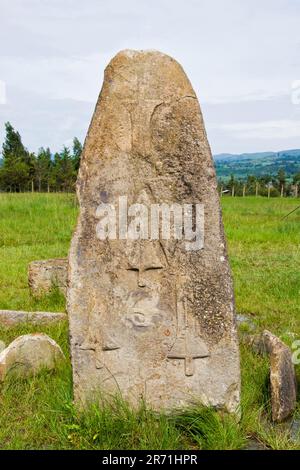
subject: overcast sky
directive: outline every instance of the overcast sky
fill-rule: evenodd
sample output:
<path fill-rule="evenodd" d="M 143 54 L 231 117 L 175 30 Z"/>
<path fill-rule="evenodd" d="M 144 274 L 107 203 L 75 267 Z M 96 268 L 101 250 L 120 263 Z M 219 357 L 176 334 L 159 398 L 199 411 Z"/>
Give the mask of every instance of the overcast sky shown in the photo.
<path fill-rule="evenodd" d="M 214 153 L 236 153 L 300 148 L 300 0 L 0 0 L 1 27 L 0 32 L 0 144 L 4 136 L 4 123 L 9 120 L 21 133 L 24 143 L 30 150 L 35 151 L 41 146 L 49 146 L 53 152 L 65 145 L 69 145 L 75 135 L 84 140 L 102 82 L 104 66 L 120 49 L 157 49 L 174 57 L 182 64 L 190 79 L 200 101 L 211 146 Z"/>

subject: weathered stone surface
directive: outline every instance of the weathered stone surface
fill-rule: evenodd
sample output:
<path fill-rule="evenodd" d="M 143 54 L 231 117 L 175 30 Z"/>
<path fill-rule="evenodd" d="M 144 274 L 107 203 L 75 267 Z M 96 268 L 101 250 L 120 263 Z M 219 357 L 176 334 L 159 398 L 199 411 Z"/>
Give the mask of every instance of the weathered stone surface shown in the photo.
<path fill-rule="evenodd" d="M 269 354 L 270 360 L 270 378 L 271 390 L 272 412 L 272 421 L 279 422 L 283 421 L 291 415 L 296 408 L 297 388 L 296 378 L 294 365 L 292 361 L 292 354 L 289 348 L 278 338 L 268 331 L 266 330 L 262 333 L 262 337 L 265 347 L 265 351 Z"/>
<path fill-rule="evenodd" d="M 4 342 L 1 340 L 0 341 L 0 353 L 4 350 L 6 346 Z"/>
<path fill-rule="evenodd" d="M 263 335 L 261 333 L 259 334 L 245 334 L 241 336 L 241 342 L 250 347 L 257 354 L 265 355 L 269 353 L 266 349 L 266 345 L 264 341 Z"/>
<path fill-rule="evenodd" d="M 7 327 L 12 327 L 18 325 L 18 324 L 29 323 L 37 325 L 46 325 L 55 323 L 63 321 L 67 319 L 67 315 L 63 313 L 41 312 L 30 312 L 22 311 L 4 310 L 0 310 L 0 325 Z"/>
<path fill-rule="evenodd" d="M 104 82 L 84 147 L 77 187 L 80 209 L 78 224 L 72 240 L 69 261 L 68 311 L 69 315 L 75 401 L 83 403 L 99 394 L 111 395 L 119 392 L 134 405 L 142 398 L 155 409 L 170 409 L 199 402 L 236 412 L 239 402 L 240 376 L 233 293 L 222 223 L 214 167 L 198 101 L 190 83 L 180 65 L 170 57 L 154 51 L 122 51 L 112 60 L 105 71 Z M 204 204 L 205 218 L 205 235 L 204 248 L 197 251 L 186 251 L 186 241 L 180 240 L 100 240 L 95 233 L 98 222 L 97 209 L 100 203 L 118 204 L 120 195 L 128 197 L 128 206 L 133 203 Z"/>
<path fill-rule="evenodd" d="M 249 439 L 246 445 L 243 449 L 243 450 L 256 451 L 265 451 L 269 449 L 263 444 L 257 440 L 255 439 Z"/>
<path fill-rule="evenodd" d="M 64 294 L 66 293 L 67 283 L 68 260 L 65 257 L 60 259 L 55 259 L 36 261 L 31 262 L 28 267 L 28 279 L 29 287 L 32 293 L 36 295 L 42 294 L 50 291 L 53 286 L 57 286 Z"/>
<path fill-rule="evenodd" d="M 300 443 L 300 419 L 294 418 L 291 424 L 290 431 L 290 437 L 292 441 L 296 443 Z"/>
<path fill-rule="evenodd" d="M 252 335 L 247 335 L 243 338 L 243 342 L 252 348 L 255 353 L 263 355 L 268 355 L 270 360 L 270 382 L 271 392 L 272 418 L 274 422 L 279 422 L 283 421 L 291 415 L 295 409 L 296 405 L 297 385 L 294 365 L 292 361 L 292 352 L 280 339 L 267 330 L 260 334 Z"/>
<path fill-rule="evenodd" d="M 0 353 L 0 381 L 4 380 L 7 374 L 12 374 L 23 377 L 33 375 L 37 373 L 42 369 L 52 369 L 56 367 L 57 362 L 65 358 L 61 349 L 53 339 L 46 335 L 37 333 L 38 334 L 28 334 L 19 337 L 15 340 L 5 349 Z"/>

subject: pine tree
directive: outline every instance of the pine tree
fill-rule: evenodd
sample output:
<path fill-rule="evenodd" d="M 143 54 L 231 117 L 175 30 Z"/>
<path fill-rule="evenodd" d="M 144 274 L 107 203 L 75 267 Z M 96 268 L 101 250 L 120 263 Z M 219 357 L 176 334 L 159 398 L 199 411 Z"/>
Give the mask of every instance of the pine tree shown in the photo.
<path fill-rule="evenodd" d="M 12 125 L 9 122 L 5 123 L 6 136 L 5 141 L 2 148 L 2 154 L 4 162 L 8 160 L 13 158 L 15 159 L 19 158 L 20 159 L 24 158 L 25 154 L 29 154 L 23 145 L 19 132 L 15 131 Z"/>
<path fill-rule="evenodd" d="M 61 191 L 73 191 L 75 186 L 76 174 L 73 165 L 72 157 L 69 148 L 64 147 L 60 154 L 56 153 L 54 157 L 54 162 L 56 185 L 57 189 Z"/>
<path fill-rule="evenodd" d="M 21 191 L 27 189 L 33 172 L 34 154 L 30 154 L 24 146 L 22 142 L 20 134 L 14 130 L 13 126 L 8 122 L 5 125 L 6 135 L 2 150 L 3 163 L 0 172 L 0 184 L 2 189 L 12 191 Z"/>
<path fill-rule="evenodd" d="M 286 177 L 284 169 L 280 168 L 278 172 L 277 179 L 278 179 L 279 189 L 281 189 L 281 187 L 285 188 L 286 181 Z"/>
<path fill-rule="evenodd" d="M 293 184 L 298 184 L 299 186 L 300 182 L 300 172 L 298 173 L 296 173 L 293 178 Z"/>
<path fill-rule="evenodd" d="M 39 149 L 38 155 L 35 161 L 35 179 L 37 183 L 37 187 L 39 192 L 40 192 L 49 188 L 51 183 L 50 179 L 52 166 L 51 153 L 49 148 L 45 149 L 43 147 Z"/>
<path fill-rule="evenodd" d="M 77 173 L 79 169 L 80 164 L 80 160 L 83 148 L 81 143 L 80 142 L 77 137 L 74 137 L 73 142 L 73 156 L 72 154 L 73 165 L 76 172 Z"/>

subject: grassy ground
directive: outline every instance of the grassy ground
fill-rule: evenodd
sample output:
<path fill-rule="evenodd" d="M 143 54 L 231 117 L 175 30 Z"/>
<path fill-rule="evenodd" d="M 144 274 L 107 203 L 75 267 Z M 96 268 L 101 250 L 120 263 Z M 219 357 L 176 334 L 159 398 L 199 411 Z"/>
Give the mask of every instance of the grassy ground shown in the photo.
<path fill-rule="evenodd" d="M 0 386 L 0 449 L 85 448 L 92 449 L 179 449 L 183 448 L 218 449 L 237 449 L 245 447 L 250 439 L 255 439 L 268 448 L 277 449 L 291 449 L 300 448 L 300 437 L 295 442 L 290 439 L 289 424 L 271 425 L 268 383 L 268 364 L 266 359 L 255 355 L 246 346 L 241 346 L 242 378 L 242 417 L 239 423 L 231 416 L 221 416 L 210 410 L 196 409 L 170 417 L 156 415 L 142 406 L 139 412 L 134 412 L 118 399 L 113 406 L 100 409 L 95 407 L 82 414 L 73 408 L 71 392 L 71 371 L 69 360 L 53 373 L 45 372 L 31 379 L 21 380 L 10 379 Z M 299 300 L 300 278 L 300 237 L 299 232 L 300 210 L 284 221 L 280 219 L 297 205 L 296 200 L 252 198 L 224 198 L 222 202 L 224 219 L 235 286 L 237 311 L 250 316 L 258 331 L 267 328 L 278 335 L 291 346 L 295 339 L 300 339 L 300 304 Z M 56 292 L 37 300 L 30 297 L 27 285 L 27 265 L 31 260 L 66 256 L 78 209 L 73 195 L 53 194 L 14 194 L 10 195 L 0 194 L 0 309 L 16 309 L 62 311 L 65 307 L 63 297 Z M 68 358 L 67 325 L 39 329 L 55 339 L 61 346 Z M 0 338 L 7 343 L 19 335 L 37 330 L 31 326 L 6 330 L 0 328 Z"/>

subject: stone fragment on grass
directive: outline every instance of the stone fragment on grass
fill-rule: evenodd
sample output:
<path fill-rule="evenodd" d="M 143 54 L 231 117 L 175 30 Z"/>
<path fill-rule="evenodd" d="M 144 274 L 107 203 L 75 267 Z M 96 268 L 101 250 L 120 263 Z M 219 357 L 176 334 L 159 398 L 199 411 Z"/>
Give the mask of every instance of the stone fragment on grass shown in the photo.
<path fill-rule="evenodd" d="M 247 442 L 246 446 L 242 449 L 245 450 L 249 450 L 258 451 L 256 450 L 263 451 L 268 450 L 266 446 L 257 440 L 255 439 L 249 439 Z"/>
<path fill-rule="evenodd" d="M 67 315 L 65 313 L 39 312 L 13 311 L 15 310 L 0 310 L 0 325 L 7 327 L 12 327 L 20 324 L 29 323 L 36 325 L 48 325 L 60 322 L 67 319 Z"/>
<path fill-rule="evenodd" d="M 246 335 L 242 335 L 241 340 L 244 344 L 250 347 L 256 354 L 265 355 L 267 354 L 266 347 L 266 346 L 263 339 L 262 334 L 244 334 Z"/>
<path fill-rule="evenodd" d="M 34 375 L 43 369 L 54 369 L 59 361 L 64 360 L 64 355 L 61 349 L 55 341 L 45 334 L 39 333 L 22 335 L 16 339 L 5 349 L 0 354 L 0 381 L 3 381 L 8 374 L 12 374 L 21 377 L 25 377 Z"/>
<path fill-rule="evenodd" d="M 65 258 L 61 258 L 57 259 L 53 259 L 37 261 L 33 261 L 29 264 L 28 269 L 28 281 L 31 292 L 35 295 L 46 294 L 44 293 L 50 292 L 51 288 L 54 286 L 58 287 L 62 293 L 66 294 L 67 282 L 68 260 Z"/>
<path fill-rule="evenodd" d="M 298 443 L 300 442 L 300 417 L 293 419 L 290 429 L 290 437 L 293 442 Z"/>
<path fill-rule="evenodd" d="M 271 388 L 272 418 L 274 422 L 281 422 L 288 418 L 292 414 L 296 407 L 297 385 L 294 365 L 292 361 L 292 354 L 289 348 L 277 337 L 268 331 L 266 329 L 262 334 L 263 341 L 266 351 L 269 355 L 270 359 L 270 380 Z"/>
<path fill-rule="evenodd" d="M 266 329 L 261 335 L 248 335 L 246 342 L 256 353 L 263 355 L 268 355 L 270 360 L 270 381 L 271 391 L 272 419 L 275 422 L 282 422 L 292 414 L 296 407 L 297 384 L 294 365 L 292 361 L 292 352 L 280 339 Z"/>

